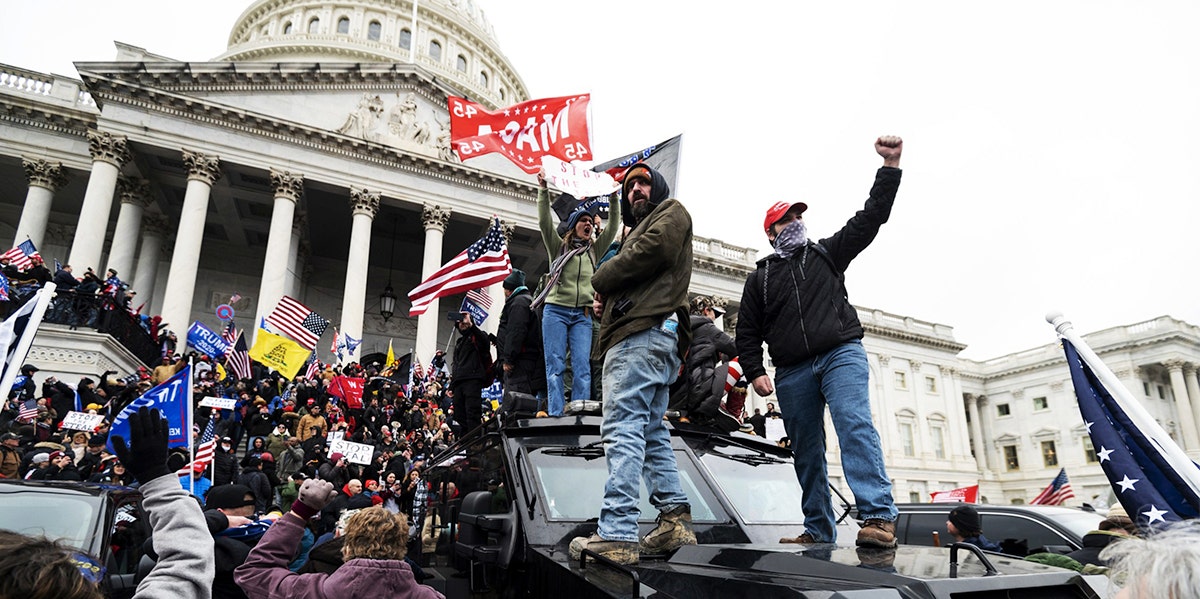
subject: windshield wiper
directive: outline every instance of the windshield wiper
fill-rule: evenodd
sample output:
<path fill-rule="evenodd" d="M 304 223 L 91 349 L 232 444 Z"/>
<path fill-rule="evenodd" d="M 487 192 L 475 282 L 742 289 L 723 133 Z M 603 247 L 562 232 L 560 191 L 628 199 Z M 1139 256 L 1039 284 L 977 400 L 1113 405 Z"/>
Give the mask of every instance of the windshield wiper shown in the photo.
<path fill-rule="evenodd" d="M 597 459 L 604 456 L 604 450 L 602 445 L 602 441 L 597 441 L 584 446 L 572 446 L 552 448 L 544 448 L 543 453 L 550 455 L 573 457 L 582 457 L 587 460 Z"/>
<path fill-rule="evenodd" d="M 727 454 L 714 449 L 711 449 L 706 453 L 753 466 L 776 464 L 782 464 L 787 461 L 761 453 L 755 455 L 745 454 Z"/>

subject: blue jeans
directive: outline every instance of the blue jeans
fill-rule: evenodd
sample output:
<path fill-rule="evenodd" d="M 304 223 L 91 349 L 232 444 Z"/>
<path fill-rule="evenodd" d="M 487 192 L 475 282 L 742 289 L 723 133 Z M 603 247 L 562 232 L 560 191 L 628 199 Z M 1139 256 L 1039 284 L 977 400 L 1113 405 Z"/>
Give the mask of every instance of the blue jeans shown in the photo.
<path fill-rule="evenodd" d="M 589 360 L 592 342 L 592 322 L 585 309 L 560 306 L 547 303 L 543 307 L 542 331 L 546 368 L 548 408 L 549 416 L 561 416 L 564 410 L 565 394 L 563 378 L 566 368 L 566 360 L 569 348 L 573 380 L 571 396 L 572 400 L 590 400 L 591 377 Z"/>
<path fill-rule="evenodd" d="M 669 386 L 676 378 L 680 365 L 677 349 L 678 336 L 672 320 L 666 329 L 660 326 L 633 334 L 610 348 L 605 357 L 603 372 L 603 422 L 601 430 L 608 470 L 604 499 L 599 519 L 598 534 L 606 540 L 638 542 L 639 496 L 642 479 L 649 492 L 651 503 L 661 511 L 689 502 L 682 489 L 668 429 L 663 418 L 668 403 Z"/>
<path fill-rule="evenodd" d="M 805 530 L 818 542 L 836 542 L 835 515 L 829 488 L 825 448 L 824 409 L 828 406 L 841 449 L 841 458 L 844 475 L 857 503 L 861 518 L 895 521 L 897 514 L 891 491 L 891 483 L 885 471 L 879 436 L 871 419 L 869 399 L 869 373 L 866 353 L 860 340 L 852 340 L 793 366 L 777 368 L 775 382 L 776 392 L 786 431 L 793 447 L 795 472 L 802 489 L 802 508 L 805 515 Z"/>

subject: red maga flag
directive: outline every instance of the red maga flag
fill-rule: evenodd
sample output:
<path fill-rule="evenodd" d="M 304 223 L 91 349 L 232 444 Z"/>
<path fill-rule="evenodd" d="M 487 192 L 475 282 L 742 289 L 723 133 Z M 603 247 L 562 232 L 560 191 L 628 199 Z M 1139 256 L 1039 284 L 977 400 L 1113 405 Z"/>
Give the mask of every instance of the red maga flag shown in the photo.
<path fill-rule="evenodd" d="M 966 487 L 959 488 L 943 491 L 935 491 L 931 493 L 931 503 L 978 503 L 978 484 Z"/>
<path fill-rule="evenodd" d="M 532 100 L 491 112 L 477 104 L 455 96 L 448 97 L 451 132 L 451 144 L 459 159 L 463 160 L 494 152 L 500 152 L 527 173 L 537 173 L 541 166 L 541 156 L 548 155 L 567 161 L 591 160 L 588 106 L 590 95 L 582 95 Z"/>
<path fill-rule="evenodd" d="M 499 219 L 493 219 L 493 223 L 484 237 L 475 242 L 415 288 L 407 294 L 411 302 L 410 317 L 425 313 L 430 303 L 439 298 L 457 294 L 475 288 L 484 287 L 502 281 L 511 271 L 511 264 L 504 237 L 500 228 Z"/>
<path fill-rule="evenodd" d="M 350 409 L 361 409 L 363 405 L 362 401 L 365 383 L 365 379 L 361 378 L 345 376 L 337 376 L 332 379 L 329 389 L 329 394 L 342 398 Z"/>

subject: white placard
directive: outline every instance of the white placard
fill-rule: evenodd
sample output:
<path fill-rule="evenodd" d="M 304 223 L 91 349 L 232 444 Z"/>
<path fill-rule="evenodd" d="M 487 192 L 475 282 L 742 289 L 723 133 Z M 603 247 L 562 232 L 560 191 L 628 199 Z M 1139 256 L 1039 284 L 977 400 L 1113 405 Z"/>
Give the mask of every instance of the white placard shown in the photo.
<path fill-rule="evenodd" d="M 368 465 L 371 463 L 374 451 L 374 447 L 370 445 L 351 442 L 340 439 L 330 443 L 328 455 L 341 452 L 348 462 L 364 465 Z"/>
<path fill-rule="evenodd" d="M 336 431 L 330 431 L 327 435 L 327 445 L 332 446 L 332 444 L 345 438 L 345 432 L 341 430 Z"/>
<path fill-rule="evenodd" d="M 776 442 L 783 437 L 787 435 L 785 428 L 783 418 L 767 418 L 765 422 L 765 428 L 766 438 L 773 442 Z"/>
<path fill-rule="evenodd" d="M 100 414 L 92 414 L 83 412 L 69 411 L 62 422 L 62 429 L 81 431 L 94 431 L 104 420 L 104 415 Z"/>
<path fill-rule="evenodd" d="M 231 398 L 205 397 L 198 405 L 201 407 L 206 407 L 230 410 L 235 409 L 237 400 Z"/>
<path fill-rule="evenodd" d="M 542 156 L 542 163 L 548 184 L 579 199 L 591 197 L 608 195 L 620 187 L 611 176 L 603 172 L 596 172 L 582 166 L 565 162 L 552 156 Z"/>

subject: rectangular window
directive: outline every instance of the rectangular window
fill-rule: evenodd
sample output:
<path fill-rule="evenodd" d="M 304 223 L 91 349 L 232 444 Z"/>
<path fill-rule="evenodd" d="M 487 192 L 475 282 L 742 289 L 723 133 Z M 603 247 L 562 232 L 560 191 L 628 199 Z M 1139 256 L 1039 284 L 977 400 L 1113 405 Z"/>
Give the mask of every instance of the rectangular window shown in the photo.
<path fill-rule="evenodd" d="M 1151 395 L 1150 387 L 1149 383 L 1144 381 L 1143 383 L 1144 393 L 1145 397 L 1150 397 Z"/>
<path fill-rule="evenodd" d="M 922 496 L 920 492 L 914 491 L 910 491 L 909 496 L 909 501 L 912 503 L 920 503 L 922 500 Z"/>
<path fill-rule="evenodd" d="M 933 376 L 928 376 L 928 374 L 925 378 L 925 388 L 928 393 L 937 393 L 937 379 Z"/>
<path fill-rule="evenodd" d="M 1017 447 L 1013 445 L 1003 446 L 1006 468 L 1009 471 L 1019 470 L 1019 460 L 1017 452 Z"/>
<path fill-rule="evenodd" d="M 894 384 L 897 389 L 907 389 L 907 382 L 906 373 L 899 371 L 894 371 Z"/>
<path fill-rule="evenodd" d="M 899 428 L 902 442 L 903 454 L 907 457 L 915 456 L 915 451 L 913 433 L 913 425 L 910 423 L 900 423 Z"/>
<path fill-rule="evenodd" d="M 1035 411 L 1045 410 L 1048 409 L 1048 397 L 1035 397 L 1033 400 L 1033 407 Z"/>
<path fill-rule="evenodd" d="M 1044 464 L 1047 467 L 1057 466 L 1058 462 L 1055 445 L 1055 441 L 1042 441 L 1041 447 Z"/>
<path fill-rule="evenodd" d="M 943 427 L 939 425 L 935 425 L 930 428 L 935 457 L 938 459 L 944 459 L 945 457 L 944 434 Z"/>
<path fill-rule="evenodd" d="M 1165 389 L 1163 385 L 1159 384 L 1161 385 L 1157 385 L 1158 398 L 1162 399 L 1166 399 Z"/>
<path fill-rule="evenodd" d="M 1086 436 L 1082 438 L 1086 463 L 1093 464 L 1098 462 L 1098 458 L 1090 436 Z"/>
<path fill-rule="evenodd" d="M 1009 404 L 1005 403 L 1006 404 L 999 404 L 996 406 L 997 410 L 997 415 L 1001 417 L 1008 416 L 1010 415 L 1010 408 Z"/>

